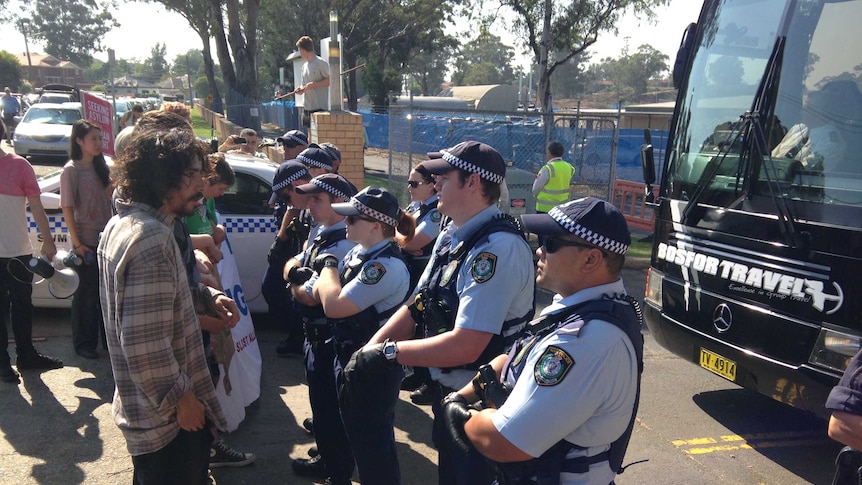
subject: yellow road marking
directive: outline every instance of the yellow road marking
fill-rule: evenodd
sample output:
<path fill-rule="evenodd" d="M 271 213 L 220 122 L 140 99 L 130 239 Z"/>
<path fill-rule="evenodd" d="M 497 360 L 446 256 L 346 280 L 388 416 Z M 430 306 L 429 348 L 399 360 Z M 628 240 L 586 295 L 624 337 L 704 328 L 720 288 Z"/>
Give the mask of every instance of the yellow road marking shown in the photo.
<path fill-rule="evenodd" d="M 825 434 L 820 434 L 816 432 L 776 432 L 774 433 L 756 433 L 744 435 L 723 435 L 718 438 L 709 437 L 675 440 L 671 441 L 677 448 L 681 448 L 685 454 L 696 455 L 718 452 L 784 447 L 822 445 L 830 442 Z"/>

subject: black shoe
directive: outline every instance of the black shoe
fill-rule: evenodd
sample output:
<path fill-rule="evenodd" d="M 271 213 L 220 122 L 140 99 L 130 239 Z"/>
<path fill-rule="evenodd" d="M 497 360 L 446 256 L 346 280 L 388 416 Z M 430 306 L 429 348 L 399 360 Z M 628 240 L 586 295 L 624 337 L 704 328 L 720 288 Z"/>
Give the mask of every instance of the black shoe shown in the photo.
<path fill-rule="evenodd" d="M 63 368 L 63 362 L 58 359 L 40 354 L 34 350 L 32 353 L 28 354 L 18 355 L 17 360 L 17 366 L 18 370 L 48 370 Z"/>
<path fill-rule="evenodd" d="M 0 365 L 0 381 L 4 382 L 13 383 L 17 384 L 20 383 L 19 374 L 15 370 L 14 371 L 9 363 L 4 365 Z"/>
<path fill-rule="evenodd" d="M 308 459 L 294 459 L 292 463 L 292 469 L 295 474 L 300 476 L 323 479 L 327 478 L 328 474 L 326 470 L 325 462 L 322 457 L 318 455 L 319 456 Z"/>
<path fill-rule="evenodd" d="M 276 349 L 276 352 L 279 357 L 288 357 L 292 355 L 303 355 L 303 339 L 301 338 L 289 337 L 281 341 L 280 341 Z"/>
<path fill-rule="evenodd" d="M 410 394 L 410 398 L 413 403 L 419 405 L 427 405 L 432 404 L 433 400 L 433 396 L 431 390 L 427 384 L 422 384 L 421 386 Z"/>
<path fill-rule="evenodd" d="M 76 354 L 84 358 L 89 359 L 98 359 L 98 355 L 95 351 L 86 349 L 82 349 L 80 350 L 76 350 Z"/>
<path fill-rule="evenodd" d="M 303 428 L 304 428 L 309 434 L 314 435 L 313 421 L 313 418 L 305 418 L 302 423 Z"/>
<path fill-rule="evenodd" d="M 404 377 L 401 382 L 400 390 L 411 391 L 415 391 L 423 385 L 423 378 L 419 376 L 415 373 L 413 373 L 408 376 Z"/>

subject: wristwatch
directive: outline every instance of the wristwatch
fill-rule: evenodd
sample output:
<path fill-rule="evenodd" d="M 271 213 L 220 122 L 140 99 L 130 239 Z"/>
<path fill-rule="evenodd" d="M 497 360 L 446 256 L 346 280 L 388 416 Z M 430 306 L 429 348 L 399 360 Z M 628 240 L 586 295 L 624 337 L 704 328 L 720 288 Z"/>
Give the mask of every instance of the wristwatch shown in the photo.
<path fill-rule="evenodd" d="M 337 258 L 329 256 L 331 257 L 327 257 L 324 261 L 323 267 L 332 267 L 337 268 L 339 264 L 339 262 Z"/>
<path fill-rule="evenodd" d="M 383 345 L 383 354 L 387 361 L 391 362 L 396 361 L 397 357 L 397 351 L 398 353 L 396 342 L 387 339 Z"/>

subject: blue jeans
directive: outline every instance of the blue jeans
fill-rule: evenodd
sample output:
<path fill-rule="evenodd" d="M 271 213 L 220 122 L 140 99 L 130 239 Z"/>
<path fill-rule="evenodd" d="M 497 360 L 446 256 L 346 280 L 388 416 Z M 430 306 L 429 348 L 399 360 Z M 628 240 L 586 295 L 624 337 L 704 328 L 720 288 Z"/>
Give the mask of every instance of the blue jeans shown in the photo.
<path fill-rule="evenodd" d="M 359 395 L 351 394 L 348 406 L 341 408 L 341 414 L 359 472 L 360 482 L 364 485 L 396 485 L 401 483 L 400 469 L 394 437 L 394 416 L 400 390 L 400 384 L 404 374 L 402 366 L 393 366 L 377 376 L 370 382 L 363 382 Z M 347 363 L 355 349 L 353 345 L 336 345 L 338 357 L 335 370 L 337 383 L 343 383 L 343 368 Z"/>
<path fill-rule="evenodd" d="M 313 418 L 314 433 L 319 453 L 325 461 L 328 474 L 335 480 L 345 480 L 351 478 L 355 466 L 354 460 L 339 410 L 334 371 L 335 352 L 331 340 L 327 343 L 306 341 L 305 352 L 306 375 Z"/>
<path fill-rule="evenodd" d="M 432 431 L 432 440 L 438 451 L 438 484 L 443 485 L 488 485 L 494 483 L 495 479 L 494 469 L 490 462 L 475 449 L 471 447 L 470 452 L 465 454 L 462 450 L 455 445 L 446 429 L 442 415 L 441 400 L 444 392 L 436 382 L 431 387 L 434 393 L 432 408 L 434 419 Z"/>
<path fill-rule="evenodd" d="M 203 485 L 209 483 L 208 475 L 210 448 L 213 441 L 213 435 L 209 427 L 196 431 L 188 431 L 180 430 L 178 435 L 165 447 L 152 453 L 131 457 L 134 466 L 133 485 Z"/>

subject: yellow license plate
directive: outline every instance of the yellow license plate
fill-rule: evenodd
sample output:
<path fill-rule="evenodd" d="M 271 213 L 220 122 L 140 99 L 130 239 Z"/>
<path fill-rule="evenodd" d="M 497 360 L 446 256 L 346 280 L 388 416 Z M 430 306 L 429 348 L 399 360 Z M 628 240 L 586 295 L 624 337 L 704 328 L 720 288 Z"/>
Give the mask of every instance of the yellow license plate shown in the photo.
<path fill-rule="evenodd" d="M 731 381 L 735 381 L 737 369 L 737 364 L 733 361 L 727 359 L 715 353 L 704 349 L 700 349 L 700 366 L 710 371 Z"/>

